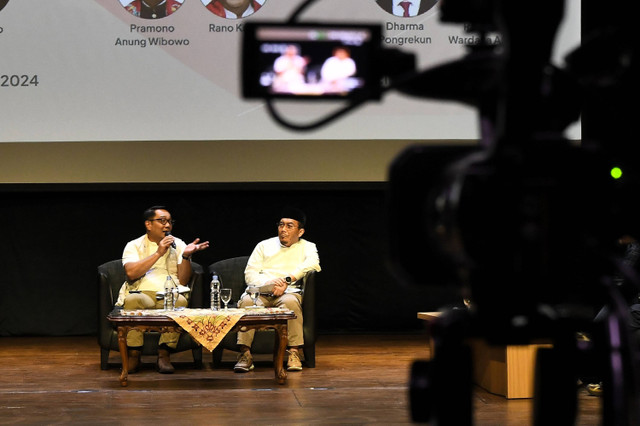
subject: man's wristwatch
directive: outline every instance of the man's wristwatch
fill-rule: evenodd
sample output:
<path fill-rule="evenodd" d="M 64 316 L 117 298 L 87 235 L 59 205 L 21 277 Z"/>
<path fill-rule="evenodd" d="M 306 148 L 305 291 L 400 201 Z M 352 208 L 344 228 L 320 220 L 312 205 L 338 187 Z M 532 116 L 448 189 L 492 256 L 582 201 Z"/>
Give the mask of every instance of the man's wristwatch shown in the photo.
<path fill-rule="evenodd" d="M 182 255 L 182 258 L 185 260 L 191 260 L 191 256 L 188 256 Z"/>

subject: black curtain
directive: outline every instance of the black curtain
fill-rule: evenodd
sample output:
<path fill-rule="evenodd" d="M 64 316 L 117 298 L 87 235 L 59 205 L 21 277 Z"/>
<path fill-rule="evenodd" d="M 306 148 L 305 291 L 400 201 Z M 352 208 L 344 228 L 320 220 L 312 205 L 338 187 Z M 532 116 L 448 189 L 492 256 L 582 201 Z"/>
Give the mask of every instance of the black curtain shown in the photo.
<path fill-rule="evenodd" d="M 211 248 L 195 255 L 194 260 L 205 267 L 220 259 L 249 254 L 260 240 L 276 235 L 276 224 L 282 207 L 289 204 L 299 206 L 309 217 L 304 238 L 317 243 L 323 272 L 318 276 L 318 325 L 320 333 L 367 332 L 402 332 L 419 330 L 423 325 L 415 318 L 418 311 L 436 310 L 443 305 L 458 301 L 454 290 L 436 285 L 417 288 L 405 287 L 396 281 L 387 266 L 386 186 L 381 183 L 314 184 L 247 184 L 211 185 L 204 184 L 52 185 L 0 185 L 0 221 L 2 228 L 0 252 L 4 272 L 0 275 L 0 335 L 92 335 L 97 331 L 97 266 L 107 261 L 120 258 L 126 243 L 144 233 L 142 214 L 145 208 L 158 204 L 167 206 L 176 220 L 173 233 L 188 243 L 197 237 L 211 242 Z M 412 223 L 394 225 L 393 232 L 411 233 Z"/>

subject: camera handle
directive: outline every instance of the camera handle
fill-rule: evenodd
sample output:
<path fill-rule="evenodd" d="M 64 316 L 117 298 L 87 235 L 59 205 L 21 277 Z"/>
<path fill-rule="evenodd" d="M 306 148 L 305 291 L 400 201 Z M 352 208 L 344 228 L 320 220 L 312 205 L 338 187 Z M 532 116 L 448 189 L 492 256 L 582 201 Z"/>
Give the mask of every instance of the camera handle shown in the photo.
<path fill-rule="evenodd" d="M 279 124 L 292 130 L 303 131 L 311 131 L 323 126 L 333 121 L 342 115 L 356 108 L 366 102 L 367 99 L 360 99 L 354 100 L 344 107 L 316 121 L 306 124 L 297 124 L 287 120 L 276 110 L 273 99 L 267 98 L 266 103 L 267 109 L 271 117 Z M 306 0 L 298 6 L 290 16 L 287 22 L 290 24 L 298 21 L 298 17 L 303 13 L 305 9 L 312 5 L 317 0 Z"/>
<path fill-rule="evenodd" d="M 384 68 L 384 75 L 380 76 L 394 81 L 385 88 L 382 88 L 381 93 L 404 85 L 422 75 L 421 73 L 416 73 L 414 69 L 415 65 L 415 59 L 413 55 L 403 54 L 401 52 L 391 49 L 386 49 L 380 53 L 384 56 L 379 59 L 377 66 Z M 347 105 L 313 122 L 301 124 L 295 123 L 284 118 L 275 107 L 273 98 L 266 98 L 265 102 L 270 116 L 279 124 L 292 130 L 301 131 L 311 131 L 328 124 L 343 115 L 357 108 L 372 99 L 366 96 L 350 99 Z M 300 15 L 317 0 L 305 0 L 292 12 L 287 21 L 288 24 L 296 24 Z M 395 79 L 398 75 L 400 77 L 396 83 Z M 399 64 L 394 67 L 388 64 Z"/>
<path fill-rule="evenodd" d="M 265 100 L 267 109 L 271 117 L 279 124 L 292 130 L 303 131 L 308 131 L 316 129 L 333 121 L 342 115 L 352 110 L 365 103 L 369 99 L 354 99 L 346 106 L 316 121 L 306 124 L 297 124 L 287 120 L 276 110 L 272 99 L 268 98 Z"/>
<path fill-rule="evenodd" d="M 306 8 L 313 4 L 316 0 L 306 0 L 301 4 L 300 4 L 296 10 L 292 13 L 288 20 L 288 23 L 293 23 L 297 22 L 299 15 L 301 15 Z"/>

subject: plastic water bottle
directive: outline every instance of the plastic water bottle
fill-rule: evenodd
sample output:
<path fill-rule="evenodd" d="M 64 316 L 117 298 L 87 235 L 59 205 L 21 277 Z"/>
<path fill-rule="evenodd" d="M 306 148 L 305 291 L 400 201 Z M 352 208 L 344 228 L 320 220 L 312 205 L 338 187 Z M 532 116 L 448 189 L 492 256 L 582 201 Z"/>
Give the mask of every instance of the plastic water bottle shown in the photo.
<path fill-rule="evenodd" d="M 220 310 L 221 306 L 220 295 L 220 289 L 221 287 L 219 279 L 217 275 L 213 275 L 211 283 L 211 310 Z"/>
<path fill-rule="evenodd" d="M 164 310 L 174 310 L 174 305 L 173 288 L 175 287 L 172 279 L 169 274 L 165 282 L 164 291 Z"/>
<path fill-rule="evenodd" d="M 176 305 L 177 301 L 178 303 L 179 294 L 179 290 L 177 286 L 172 289 L 172 308 L 173 310 L 177 310 L 178 308 Z"/>

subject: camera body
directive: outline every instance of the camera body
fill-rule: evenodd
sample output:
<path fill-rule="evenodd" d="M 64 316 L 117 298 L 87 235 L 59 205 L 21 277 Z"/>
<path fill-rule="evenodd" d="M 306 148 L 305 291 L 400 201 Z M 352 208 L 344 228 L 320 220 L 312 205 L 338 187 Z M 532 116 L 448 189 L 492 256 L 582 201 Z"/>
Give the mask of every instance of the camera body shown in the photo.
<path fill-rule="evenodd" d="M 617 15 L 617 8 L 612 8 L 611 29 L 593 28 L 595 38 L 569 57 L 568 67 L 560 71 L 550 64 L 556 34 L 564 13 L 564 2 L 556 2 L 543 8 L 502 0 L 440 0 L 441 21 L 464 24 L 468 31 L 480 33 L 499 31 L 506 42 L 500 48 L 480 43 L 463 59 L 416 74 L 414 57 L 380 47 L 380 25 L 307 23 L 247 23 L 244 36 L 242 93 L 245 98 L 280 98 L 315 100 L 325 99 L 376 100 L 390 87 L 411 96 L 468 103 L 479 109 L 482 138 L 476 146 L 422 146 L 409 148 L 391 164 L 389 180 L 389 223 L 412 223 L 412 232 L 390 236 L 390 260 L 399 282 L 424 286 L 457 286 L 462 299 L 471 299 L 471 308 L 449 309 L 433 327 L 435 357 L 429 362 L 415 364 L 412 373 L 412 416 L 419 421 L 432 420 L 444 424 L 472 424 L 470 357 L 467 338 L 483 338 L 491 344 L 526 344 L 541 338 L 554 344 L 539 356 L 536 367 L 534 424 L 571 423 L 575 420 L 575 376 L 586 367 L 598 366 L 605 385 L 603 424 L 639 424 L 640 353 L 629 331 L 627 310 L 610 278 L 620 268 L 613 242 L 626 233 L 638 236 L 636 199 L 640 181 L 633 141 L 632 109 L 616 105 L 628 105 L 637 82 L 637 38 L 628 37 L 630 14 Z M 323 88 L 322 64 L 333 55 L 333 49 L 348 45 L 356 70 L 345 79 L 351 83 L 338 90 Z M 278 86 L 276 61 L 290 48 L 299 69 L 294 84 Z M 566 139 L 562 133 L 582 113 L 591 124 L 580 144 Z M 595 338 L 586 348 L 576 342 L 576 332 L 593 330 Z M 592 318 L 603 304 L 612 309 L 604 322 L 595 323 Z M 600 66 L 614 38 L 625 43 Z M 614 181 L 609 172 L 620 165 L 626 176 Z M 634 276 L 633 284 L 640 287 L 640 278 Z M 317 123 L 326 125 L 335 115 Z M 314 0 L 305 1 L 301 10 Z"/>

